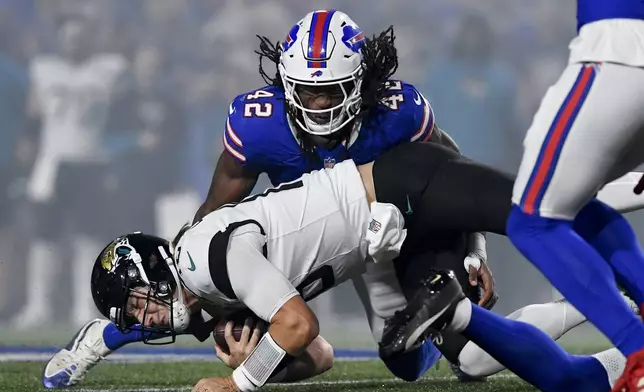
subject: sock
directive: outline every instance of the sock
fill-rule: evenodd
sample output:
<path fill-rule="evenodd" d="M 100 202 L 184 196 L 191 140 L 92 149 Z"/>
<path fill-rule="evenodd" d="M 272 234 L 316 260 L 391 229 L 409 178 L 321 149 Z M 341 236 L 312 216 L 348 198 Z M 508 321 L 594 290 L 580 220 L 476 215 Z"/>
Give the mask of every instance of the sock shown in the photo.
<path fill-rule="evenodd" d="M 608 377 L 604 368 L 596 358 L 587 356 L 575 356 L 567 353 L 543 332 L 532 325 L 504 318 L 473 304 L 465 298 L 458 305 L 450 328 L 465 328 L 460 332 L 470 339 L 520 377 L 543 391 L 592 392 L 609 390 Z"/>
<path fill-rule="evenodd" d="M 466 374 L 473 377 L 487 377 L 497 373 L 505 369 L 505 367 L 475 343 L 472 341 L 468 341 L 468 342 L 458 356 L 459 369 Z"/>
<path fill-rule="evenodd" d="M 580 212 L 574 223 L 574 230 L 591 245 L 609 264 L 615 273 L 617 281 L 640 307 L 644 302 L 644 255 L 634 232 L 627 220 L 618 212 L 609 206 L 597 200 L 593 200 L 585 207 Z"/>
<path fill-rule="evenodd" d="M 412 350 L 385 358 L 381 358 L 392 374 L 406 381 L 414 381 L 421 377 L 431 366 L 439 360 L 441 355 L 437 348 L 432 343 L 429 338 L 420 346 Z"/>
<path fill-rule="evenodd" d="M 561 336 L 571 329 L 586 321 L 584 316 L 565 300 L 539 304 L 529 305 L 510 314 L 506 318 L 511 320 L 521 321 L 533 325 L 555 340 L 559 339 Z M 470 376 L 479 377 L 486 377 L 497 373 L 504 370 L 504 366 L 473 342 L 469 341 L 459 354 L 458 358 L 461 370 Z"/>
<path fill-rule="evenodd" d="M 536 327 L 548 335 L 552 339 L 557 340 L 571 329 L 585 322 L 586 318 L 566 300 L 561 300 L 540 304 L 535 304 L 529 305 L 514 312 L 507 316 L 507 318 L 528 323 Z"/>
<path fill-rule="evenodd" d="M 644 324 L 633 313 L 622 298 L 616 286 L 612 269 L 596 250 L 582 239 L 573 229 L 571 222 L 524 214 L 518 207 L 514 206 L 508 220 L 507 232 L 514 245 L 534 264 L 563 295 L 570 303 L 582 313 L 626 356 L 638 351 L 644 347 Z"/>
<path fill-rule="evenodd" d="M 593 355 L 592 356 L 597 359 L 604 368 L 607 374 L 611 389 L 625 370 L 626 359 L 616 348 L 612 348 Z"/>
<path fill-rule="evenodd" d="M 142 342 L 144 337 L 144 336 L 151 340 L 159 339 L 168 336 L 164 334 L 156 334 L 149 331 L 145 331 L 145 334 L 140 330 L 135 327 L 127 332 L 121 332 L 112 322 L 103 329 L 103 338 L 106 346 L 112 351 L 114 351 L 123 346 L 129 343 Z"/>

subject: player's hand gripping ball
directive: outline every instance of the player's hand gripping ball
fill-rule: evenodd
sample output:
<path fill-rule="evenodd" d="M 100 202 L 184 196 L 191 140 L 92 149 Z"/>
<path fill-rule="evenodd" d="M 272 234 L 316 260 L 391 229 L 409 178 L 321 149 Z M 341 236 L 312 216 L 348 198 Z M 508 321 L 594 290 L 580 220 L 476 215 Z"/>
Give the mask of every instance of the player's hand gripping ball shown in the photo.
<path fill-rule="evenodd" d="M 255 347 L 261 338 L 268 330 L 266 323 L 249 310 L 246 310 L 233 313 L 219 321 L 214 328 L 213 335 L 216 345 L 217 356 L 227 365 L 234 369 L 241 364 Z"/>

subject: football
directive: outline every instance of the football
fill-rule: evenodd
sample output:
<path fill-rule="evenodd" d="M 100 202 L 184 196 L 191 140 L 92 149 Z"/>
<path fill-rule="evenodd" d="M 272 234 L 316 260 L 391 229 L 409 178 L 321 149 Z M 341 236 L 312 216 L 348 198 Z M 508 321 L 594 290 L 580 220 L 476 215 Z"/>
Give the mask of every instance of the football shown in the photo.
<path fill-rule="evenodd" d="M 225 326 L 230 321 L 234 322 L 232 333 L 235 340 L 239 341 L 240 340 L 245 320 L 248 318 L 252 318 L 251 333 L 257 323 L 261 324 L 260 330 L 262 331 L 261 335 L 265 334 L 267 330 L 267 326 L 265 322 L 255 315 L 252 311 L 246 309 L 244 310 L 234 312 L 223 318 L 216 324 L 213 333 L 213 337 L 216 342 L 226 354 L 230 354 L 228 345 L 225 339 Z"/>

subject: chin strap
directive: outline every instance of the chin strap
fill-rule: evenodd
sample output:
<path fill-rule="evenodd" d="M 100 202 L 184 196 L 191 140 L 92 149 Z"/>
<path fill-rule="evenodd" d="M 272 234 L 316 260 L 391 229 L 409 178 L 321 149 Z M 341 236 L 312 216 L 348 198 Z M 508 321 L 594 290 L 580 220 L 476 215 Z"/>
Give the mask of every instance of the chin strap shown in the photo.
<path fill-rule="evenodd" d="M 190 323 L 190 312 L 188 308 L 185 304 L 185 299 L 178 273 L 178 268 L 174 259 L 167 254 L 163 246 L 159 246 L 158 249 L 161 255 L 169 267 L 170 270 L 177 285 L 177 298 L 172 301 L 172 323 L 171 328 L 176 332 L 182 332 L 186 330 Z"/>

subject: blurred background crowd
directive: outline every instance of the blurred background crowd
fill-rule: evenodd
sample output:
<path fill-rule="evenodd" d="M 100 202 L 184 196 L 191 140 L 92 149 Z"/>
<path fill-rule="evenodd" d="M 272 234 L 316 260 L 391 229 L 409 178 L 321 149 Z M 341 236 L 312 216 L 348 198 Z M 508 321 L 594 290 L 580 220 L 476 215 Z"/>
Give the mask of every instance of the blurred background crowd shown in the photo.
<path fill-rule="evenodd" d="M 575 34 L 575 4 L 574 0 L 547 1 L 523 0 L 317 0 L 0 0 L 0 243 L 0 324 L 14 330 L 49 325 L 75 326 L 95 315 L 88 286 L 89 267 L 104 244 L 122 232 L 140 230 L 169 236 L 194 214 L 208 187 L 216 160 L 222 149 L 221 139 L 229 102 L 237 95 L 263 85 L 257 70 L 257 33 L 282 41 L 293 24 L 310 11 L 329 7 L 345 11 L 369 36 L 394 25 L 400 65 L 397 77 L 415 85 L 432 103 L 438 124 L 452 135 L 467 156 L 514 173 L 521 155 L 522 138 L 544 93 L 566 64 L 568 43 Z M 489 254 L 501 299 L 496 311 L 505 313 L 525 303 L 551 300 L 551 287 L 513 250 L 505 238 L 491 236 Z M 318 305 L 322 321 L 337 323 L 364 316 L 349 289 L 341 287 L 321 299 Z"/>

